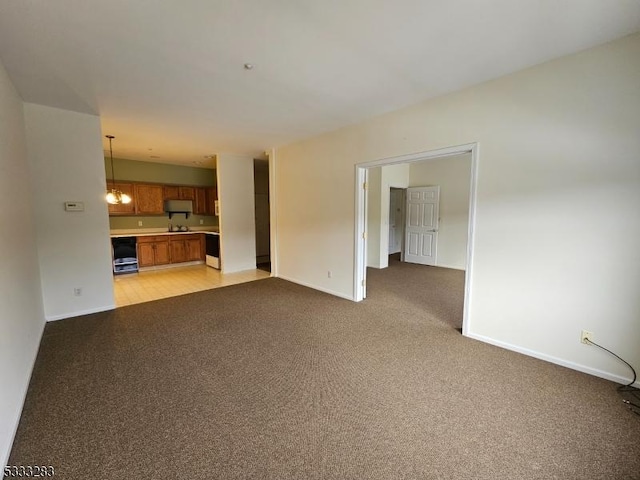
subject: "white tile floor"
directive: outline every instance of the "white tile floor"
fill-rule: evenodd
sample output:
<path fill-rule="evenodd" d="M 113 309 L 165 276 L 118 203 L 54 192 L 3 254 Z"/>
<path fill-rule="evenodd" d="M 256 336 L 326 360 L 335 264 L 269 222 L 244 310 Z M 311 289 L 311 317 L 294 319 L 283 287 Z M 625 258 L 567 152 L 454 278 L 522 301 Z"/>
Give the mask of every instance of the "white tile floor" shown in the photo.
<path fill-rule="evenodd" d="M 114 276 L 114 291 L 116 307 L 120 307 L 209 289 L 257 280 L 270 277 L 270 273 L 260 270 L 250 270 L 229 274 L 223 274 L 217 270 L 203 264 L 180 267 L 175 267 L 129 274 Z"/>

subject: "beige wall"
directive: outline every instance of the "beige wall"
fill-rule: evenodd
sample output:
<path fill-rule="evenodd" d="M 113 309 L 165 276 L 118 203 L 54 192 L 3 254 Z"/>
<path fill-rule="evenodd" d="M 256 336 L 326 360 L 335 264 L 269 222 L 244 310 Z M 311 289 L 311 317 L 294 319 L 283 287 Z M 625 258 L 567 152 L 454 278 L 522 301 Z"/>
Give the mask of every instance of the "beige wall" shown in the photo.
<path fill-rule="evenodd" d="M 640 365 L 640 305 L 637 294 L 640 289 L 640 249 L 636 248 L 640 229 L 640 161 L 640 33 L 606 45 L 563 58 L 455 93 L 278 149 L 276 169 L 279 275 L 350 299 L 354 297 L 355 164 L 478 141 L 479 145 L 475 254 L 470 281 L 472 292 L 469 308 L 471 336 L 584 371 L 621 380 L 630 378 L 627 369 L 614 359 L 579 342 L 581 328 L 595 332 L 595 339 L 636 365 Z M 333 269 L 333 278 L 327 278 L 327 269 Z"/>
<path fill-rule="evenodd" d="M 45 321 L 44 317 L 32 203 L 31 199 L 32 183 L 29 175 L 22 100 L 17 93 L 0 62 L 0 205 L 0 251 L 2 255 L 2 264 L 0 268 L 0 466 L 6 465 L 18 423 Z"/>
<path fill-rule="evenodd" d="M 107 205 L 104 198 L 106 184 L 99 117 L 33 104 L 24 104 L 29 161 L 34 189 L 33 196 L 38 242 L 38 252 L 46 319 L 53 320 L 114 308 L 113 286 Z M 64 201 L 84 202 L 84 212 L 65 212 Z M 74 288 L 82 288 L 82 296 L 74 296 Z"/>
<path fill-rule="evenodd" d="M 436 266 L 466 270 L 468 228 L 469 220 L 469 200 L 471 169 L 471 154 L 466 154 L 442 158 L 434 160 L 414 163 L 410 164 L 410 187 L 431 186 L 440 186 L 440 197 L 439 214 L 440 218 L 437 251 Z"/>

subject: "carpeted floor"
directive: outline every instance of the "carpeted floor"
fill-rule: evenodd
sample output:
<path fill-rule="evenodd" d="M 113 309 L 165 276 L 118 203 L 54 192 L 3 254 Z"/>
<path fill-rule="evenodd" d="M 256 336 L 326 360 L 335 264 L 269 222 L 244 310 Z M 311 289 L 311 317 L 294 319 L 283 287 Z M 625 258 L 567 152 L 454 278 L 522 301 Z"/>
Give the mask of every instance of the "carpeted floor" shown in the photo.
<path fill-rule="evenodd" d="M 53 465 L 61 479 L 413 479 L 640 479 L 640 419 L 624 409 L 612 383 L 472 340 L 456 331 L 461 322 L 463 274 L 458 271 L 393 263 L 387 271 L 369 271 L 367 301 L 357 304 L 274 278 L 122 308 L 115 311 L 56 322 L 47 325 L 9 464 Z"/>

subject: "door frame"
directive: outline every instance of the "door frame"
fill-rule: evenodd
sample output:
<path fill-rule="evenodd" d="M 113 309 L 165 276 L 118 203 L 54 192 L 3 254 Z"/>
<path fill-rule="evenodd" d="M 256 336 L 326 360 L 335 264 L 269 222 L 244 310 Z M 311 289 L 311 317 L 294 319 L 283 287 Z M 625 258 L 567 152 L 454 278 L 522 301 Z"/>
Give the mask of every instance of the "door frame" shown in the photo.
<path fill-rule="evenodd" d="M 473 260 L 475 229 L 478 159 L 479 161 L 479 144 L 475 142 L 466 144 L 422 152 L 359 163 L 355 165 L 355 230 L 354 249 L 355 253 L 354 272 L 354 301 L 358 302 L 366 298 L 366 234 L 367 220 L 366 216 L 367 200 L 366 190 L 369 168 L 401 164 L 408 164 L 423 161 L 433 160 L 445 157 L 470 153 L 471 157 L 469 208 L 469 219 L 467 245 L 467 260 L 465 276 L 462 334 L 466 336 L 470 335 L 470 309 L 472 297 Z"/>

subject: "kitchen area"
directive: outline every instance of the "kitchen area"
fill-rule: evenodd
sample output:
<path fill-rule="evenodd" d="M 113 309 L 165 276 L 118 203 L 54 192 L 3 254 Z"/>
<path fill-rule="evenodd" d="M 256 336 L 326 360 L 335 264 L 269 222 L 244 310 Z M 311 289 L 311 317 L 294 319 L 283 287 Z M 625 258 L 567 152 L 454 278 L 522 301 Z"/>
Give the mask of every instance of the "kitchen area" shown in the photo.
<path fill-rule="evenodd" d="M 118 159 L 113 159 L 114 167 L 106 157 L 107 189 L 128 200 L 108 204 L 111 242 L 115 301 L 117 307 L 270 277 L 268 269 L 249 268 L 231 272 L 222 272 L 220 233 L 220 215 L 216 169 Z"/>

